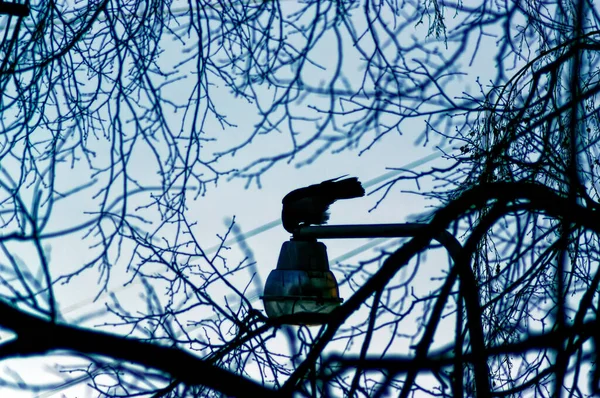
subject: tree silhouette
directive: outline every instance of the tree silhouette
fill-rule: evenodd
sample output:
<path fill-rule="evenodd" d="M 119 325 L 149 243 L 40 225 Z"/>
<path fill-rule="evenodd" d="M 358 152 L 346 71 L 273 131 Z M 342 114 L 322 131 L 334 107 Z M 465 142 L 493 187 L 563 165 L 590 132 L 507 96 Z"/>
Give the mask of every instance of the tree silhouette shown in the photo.
<path fill-rule="evenodd" d="M 598 5 L 587 0 L 464 3 L 438 0 L 375 1 L 173 1 L 103 0 L 76 2 L 30 1 L 0 2 L 0 296 L 0 327 L 9 334 L 0 345 L 0 358 L 11 371 L 0 378 L 3 388 L 50 394 L 74 383 L 87 383 L 100 396 L 130 397 L 269 396 L 556 396 L 590 397 L 599 393 L 598 342 L 600 223 L 597 183 L 600 166 L 598 90 L 600 37 Z M 237 179 L 260 186 L 262 177 L 286 162 L 305 167 L 322 156 L 345 151 L 362 153 L 383 145 L 399 147 L 417 143 L 444 152 L 444 166 L 401 171 L 375 189 L 376 202 L 401 203 L 401 193 L 417 185 L 416 193 L 430 200 L 435 210 L 416 218 L 427 225 L 422 233 L 357 264 L 344 266 L 342 283 L 354 293 L 325 319 L 322 328 L 286 326 L 282 320 L 269 320 L 249 296 L 247 274 L 256 272 L 251 250 L 232 223 L 225 231 L 216 231 L 221 243 L 213 253 L 202 239 L 189 203 L 211 193 L 212 184 Z M 109 296 L 99 324 L 69 317 L 60 306 L 65 297 L 83 289 Z M 460 252 L 432 277 L 421 255 L 444 230 L 462 242 Z M 60 373 L 47 369 L 48 381 L 34 381 L 19 371 L 20 358 L 56 355 Z M 246 258 L 228 262 L 227 241 L 238 236 Z M 141 286 L 144 309 L 118 288 L 123 282 Z M 429 278 L 426 295 L 412 288 L 422 278 Z M 398 159 L 384 159 L 379 168 L 394 166 Z"/>

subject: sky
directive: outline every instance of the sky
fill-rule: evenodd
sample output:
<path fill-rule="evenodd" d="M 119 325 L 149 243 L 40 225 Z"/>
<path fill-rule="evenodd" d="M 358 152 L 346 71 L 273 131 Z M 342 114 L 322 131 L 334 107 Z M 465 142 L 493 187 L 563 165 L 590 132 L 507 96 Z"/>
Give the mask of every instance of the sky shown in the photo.
<path fill-rule="evenodd" d="M 389 135 L 358 157 L 359 150 L 350 150 L 335 154 L 327 152 L 312 163 L 299 168 L 296 162 L 279 164 L 262 177 L 259 185 L 253 183 L 247 186 L 245 181 L 221 179 L 217 185 L 209 185 L 206 194 L 188 202 L 188 215 L 197 222 L 193 230 L 196 237 L 208 251 L 219 244 L 219 235 L 226 231 L 230 220 L 235 217 L 237 226 L 245 233 L 275 222 L 280 218 L 281 200 L 287 193 L 297 188 L 345 175 L 358 177 L 366 186 L 367 196 L 335 203 L 331 208 L 330 224 L 400 223 L 414 220 L 417 215 L 428 212 L 435 203 L 409 192 L 420 189 L 413 183 L 404 182 L 396 186 L 390 197 L 375 208 L 381 192 L 371 193 L 381 184 L 380 177 L 388 175 L 392 168 L 416 167 L 421 170 L 447 164 L 436 145 L 441 143 L 449 151 L 456 151 L 459 146 L 452 143 L 435 141 L 426 147 L 416 142 L 409 123 L 402 135 Z M 96 314 L 103 314 L 108 297 L 104 294 L 96 299 L 99 276 L 96 272 L 88 272 L 73 279 L 69 284 L 56 286 L 57 295 L 65 320 L 80 320 L 86 326 L 102 325 L 106 318 Z M 213 87 L 214 102 L 223 109 L 236 108 L 230 113 L 236 126 L 223 129 L 215 123 L 211 127 L 219 146 L 227 147 L 243 140 L 249 133 L 257 117 L 251 108 L 232 96 L 226 87 Z M 257 279 L 249 294 L 253 299 L 262 293 L 261 284 L 275 266 L 281 244 L 291 237 L 279 224 L 246 240 L 256 262 Z M 76 235 L 69 238 L 49 242 L 47 248 L 54 272 L 63 273 L 78 266 L 90 257 L 90 247 Z M 436 249 L 427 254 L 423 269 L 414 283 L 417 292 L 427 295 L 436 285 L 430 278 L 440 275 L 447 266 L 447 258 L 443 250 Z M 126 284 L 132 275 L 121 265 L 113 269 L 109 289 L 132 307 L 144 301 L 139 283 Z M 469 65 L 469 58 L 464 56 L 465 72 L 470 76 L 456 79 L 450 85 L 457 94 L 477 87 L 473 82 L 476 75 L 485 81 L 494 75 L 493 58 L 479 57 L 477 63 Z M 51 221 L 58 228 L 65 219 L 72 224 L 85 219 L 85 213 L 93 206 L 94 198 L 82 197 L 56 204 Z M 256 151 L 277 152 L 283 143 L 269 136 L 234 158 L 223 159 L 222 165 L 242 164 L 256 157 Z M 131 159 L 131 168 L 145 184 L 157 183 L 156 176 L 149 172 L 156 167 L 147 163 L 147 153 L 140 151 Z M 344 256 L 365 244 L 368 240 L 327 240 L 329 260 Z M 39 372 L 32 372 L 31 361 L 16 360 L 4 362 L 4 376 L 10 375 L 10 369 L 24 369 L 29 376 L 36 378 L 41 374 L 47 375 L 45 368 L 54 362 L 54 357 L 37 363 Z M 66 185 L 87 181 L 90 171 L 62 165 Z M 79 386 L 60 392 L 69 397 L 86 396 L 92 392 L 86 387 Z M 189 85 L 194 76 L 188 76 L 171 86 L 169 95 L 175 95 Z M 174 61 L 181 47 L 176 42 L 165 46 L 167 62 Z M 377 248 L 349 258 L 344 257 L 344 262 L 354 262 L 372 257 L 378 253 Z M 233 242 L 227 260 L 235 263 L 245 255 Z M 331 267 L 338 280 L 343 279 L 343 265 L 331 260 Z M 144 204 L 151 193 L 144 192 L 131 199 L 132 204 Z M 319 57 L 326 61 L 331 48 L 324 44 L 319 50 Z M 421 131 L 424 121 L 414 120 L 414 131 Z M 347 298 L 352 293 L 343 285 L 340 296 Z M 415 28 L 415 34 L 423 35 L 427 27 Z M 22 259 L 26 264 L 31 260 L 24 249 Z M 314 79 L 326 78 L 327 70 L 322 76 L 315 74 Z M 256 300 L 256 308 L 262 308 L 262 303 Z M 106 148 L 99 147 L 99 157 Z M 69 358 L 61 358 L 61 362 L 70 362 Z M 386 244 L 399 243 L 387 240 Z M 173 114 L 173 121 L 180 116 Z M 0 386 L 0 397 L 4 394 Z"/>

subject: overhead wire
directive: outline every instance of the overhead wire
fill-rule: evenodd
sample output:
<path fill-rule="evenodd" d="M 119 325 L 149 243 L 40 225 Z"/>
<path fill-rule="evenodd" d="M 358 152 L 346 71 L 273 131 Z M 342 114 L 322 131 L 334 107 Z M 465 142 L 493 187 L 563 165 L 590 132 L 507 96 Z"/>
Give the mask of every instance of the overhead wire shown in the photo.
<path fill-rule="evenodd" d="M 226 240 L 222 243 L 209 248 L 205 254 L 212 254 L 224 246 L 230 246 L 238 244 L 272 229 L 282 224 L 279 218 L 251 230 L 239 236 Z M 383 244 L 394 238 L 378 238 L 372 240 L 365 244 L 349 251 L 331 260 L 333 262 L 339 262 L 344 261 Z M 403 170 L 410 170 L 434 160 L 442 156 L 442 152 L 436 152 L 409 163 L 402 167 Z M 37 398 L 43 398 L 52 396 L 55 392 L 72 386 L 88 379 L 90 375 L 86 375 L 67 382 L 61 386 L 45 392 L 38 395 Z M 368 181 L 362 184 L 366 188 L 370 187 L 388 180 L 398 175 L 402 171 L 396 170 L 392 170 Z M 99 298 L 108 293 L 104 293 L 94 298 L 87 299 L 66 307 L 61 310 L 62 314 L 70 313 L 83 307 L 94 303 Z M 185 12 L 194 10 L 190 8 L 177 8 L 171 12 L 184 14 Z M 124 290 L 134 285 L 130 284 L 116 289 L 110 292 L 115 293 Z M 248 300 L 252 302 L 256 301 L 261 295 L 253 295 Z M 6 28 L 6 24 L 0 24 L 0 29 Z"/>
<path fill-rule="evenodd" d="M 411 170 L 422 165 L 441 157 L 443 152 L 437 152 L 416 160 L 405 165 L 399 170 L 390 171 L 368 181 L 362 184 L 366 188 L 381 183 L 395 177 L 403 170 Z M 281 221 L 277 219 L 255 228 L 244 234 L 240 234 L 233 238 L 226 240 L 220 245 L 214 246 L 207 250 L 207 253 L 212 254 L 224 246 L 229 246 L 241 243 L 252 237 L 256 236 L 273 228 L 280 225 Z M 338 263 L 347 260 L 364 252 L 375 248 L 395 238 L 375 238 L 365 244 L 340 255 L 332 259 L 331 262 Z M 56 392 L 71 387 L 84 381 L 90 377 L 88 374 L 69 381 L 63 385 L 38 395 L 36 398 L 46 398 L 51 396 Z M 84 301 L 63 309 L 62 314 L 71 312 L 86 305 L 93 303 L 94 299 Z M 254 294 L 248 298 L 248 301 L 255 302 L 260 298 L 260 294 Z M 200 324 L 187 332 L 191 332 L 200 327 Z M 123 290 L 132 285 L 130 284 L 117 290 Z M 98 372 L 102 371 L 99 368 Z"/>
<path fill-rule="evenodd" d="M 276 219 L 242 234 L 226 240 L 220 244 L 211 247 L 204 252 L 207 254 L 212 254 L 223 247 L 231 247 L 272 229 L 282 224 L 280 219 Z M 388 180 L 400 174 L 402 170 L 411 170 L 422 165 L 441 157 L 443 152 L 435 152 L 435 153 L 425 156 L 407 164 L 397 170 L 393 170 L 365 182 L 363 186 L 367 188 Z M 83 307 L 92 304 L 108 293 L 103 293 L 95 297 L 87 299 L 63 308 L 61 311 L 62 315 L 70 313 Z M 368 243 L 358 248 L 354 249 L 334 260 L 339 261 L 343 261 L 356 255 L 363 251 L 368 250 L 378 245 L 376 244 Z M 110 292 L 114 294 L 136 285 L 133 283 L 115 289 Z"/>

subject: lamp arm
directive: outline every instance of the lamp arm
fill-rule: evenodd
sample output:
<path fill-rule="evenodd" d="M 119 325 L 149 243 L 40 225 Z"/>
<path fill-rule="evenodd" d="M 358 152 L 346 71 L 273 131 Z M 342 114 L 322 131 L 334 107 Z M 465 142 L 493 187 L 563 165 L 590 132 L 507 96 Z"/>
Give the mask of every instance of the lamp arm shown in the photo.
<path fill-rule="evenodd" d="M 395 224 L 366 224 L 344 225 L 308 226 L 297 229 L 293 235 L 293 240 L 334 239 L 367 238 L 390 237 L 414 237 L 425 232 L 430 225 L 422 223 L 399 223 Z M 432 238 L 446 248 L 455 263 L 462 248 L 460 242 L 449 232 L 444 230 Z"/>

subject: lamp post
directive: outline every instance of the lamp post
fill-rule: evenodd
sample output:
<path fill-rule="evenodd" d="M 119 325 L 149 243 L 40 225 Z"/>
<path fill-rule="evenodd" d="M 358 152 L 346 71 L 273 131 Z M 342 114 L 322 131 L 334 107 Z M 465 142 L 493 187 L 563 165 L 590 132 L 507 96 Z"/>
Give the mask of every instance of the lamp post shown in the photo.
<path fill-rule="evenodd" d="M 287 323 L 296 324 L 293 315 L 318 313 L 322 314 L 332 312 L 341 302 L 337 281 L 330 270 L 325 245 L 316 239 L 324 239 L 373 238 L 384 237 L 415 237 L 425 232 L 429 224 L 411 223 L 397 224 L 339 225 L 335 226 L 312 226 L 302 227 L 295 231 L 291 240 L 283 243 L 276 269 L 271 272 L 266 282 L 262 298 L 267 316 L 273 319 L 285 317 Z M 445 247 L 455 262 L 462 247 L 456 238 L 446 230 L 432 237 Z"/>

